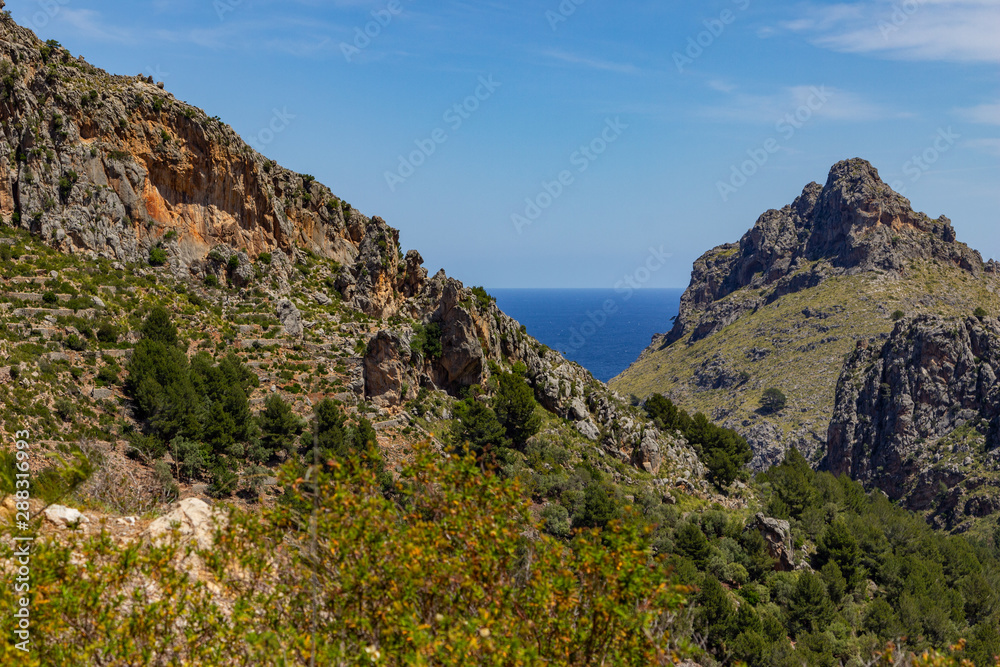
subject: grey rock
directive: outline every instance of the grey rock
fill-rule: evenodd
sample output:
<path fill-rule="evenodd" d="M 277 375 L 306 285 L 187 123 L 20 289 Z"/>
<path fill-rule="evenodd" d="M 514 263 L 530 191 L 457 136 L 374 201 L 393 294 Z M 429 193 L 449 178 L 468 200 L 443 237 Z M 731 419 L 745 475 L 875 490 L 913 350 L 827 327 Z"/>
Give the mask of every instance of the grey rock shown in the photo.
<path fill-rule="evenodd" d="M 765 541 L 769 555 L 776 560 L 775 569 L 779 571 L 790 571 L 795 569 L 793 544 L 789 522 L 772 518 L 765 517 L 762 513 L 758 513 L 755 517 L 747 526 L 746 530 L 756 530 L 761 534 Z"/>
<path fill-rule="evenodd" d="M 303 334 L 304 330 L 300 313 L 294 304 L 286 298 L 277 303 L 277 316 L 284 328 L 285 334 L 297 338 L 301 338 Z"/>
<path fill-rule="evenodd" d="M 973 473 L 937 462 L 933 454 L 941 440 L 962 427 L 966 433 L 957 443 L 974 442 L 975 456 L 968 456 L 965 470 L 1000 445 L 1000 383 L 996 382 L 1000 363 L 1000 322 L 995 318 L 954 320 L 936 316 L 918 316 L 898 321 L 889 339 L 861 341 L 843 367 L 837 391 L 836 405 L 828 433 L 827 462 L 834 474 L 845 474 L 884 491 L 893 500 L 903 499 L 910 509 L 929 509 L 935 502 L 940 484 L 951 489 Z"/>
<path fill-rule="evenodd" d="M 569 410 L 569 417 L 575 421 L 581 421 L 589 418 L 590 413 L 586 405 L 582 399 L 576 398 L 570 403 Z"/>
<path fill-rule="evenodd" d="M 600 432 L 597 426 L 590 420 L 576 422 L 573 427 L 582 435 L 588 439 L 595 442 L 600 439 Z"/>

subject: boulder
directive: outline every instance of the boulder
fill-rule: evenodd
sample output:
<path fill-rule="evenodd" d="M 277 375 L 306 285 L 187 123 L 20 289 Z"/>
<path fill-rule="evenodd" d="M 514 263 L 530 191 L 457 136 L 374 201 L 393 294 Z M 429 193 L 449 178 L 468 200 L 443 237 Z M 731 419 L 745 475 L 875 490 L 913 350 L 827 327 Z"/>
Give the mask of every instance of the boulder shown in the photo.
<path fill-rule="evenodd" d="M 60 505 L 52 505 L 47 508 L 43 512 L 46 519 L 57 526 L 65 527 L 89 522 L 89 519 L 78 510 Z"/>
<path fill-rule="evenodd" d="M 761 513 L 757 513 L 752 521 L 747 525 L 746 530 L 757 530 L 764 538 L 769 555 L 776 560 L 775 570 L 780 571 L 790 571 L 795 569 L 793 546 L 789 521 L 766 517 Z"/>
<path fill-rule="evenodd" d="M 156 544 L 169 539 L 176 529 L 182 541 L 194 541 L 199 549 L 207 549 L 213 545 L 215 528 L 225 522 L 222 514 L 214 511 L 206 502 L 198 498 L 187 498 L 178 502 L 171 512 L 153 521 L 142 534 Z"/>
<path fill-rule="evenodd" d="M 574 425 L 577 431 L 590 440 L 595 442 L 599 440 L 600 436 L 600 432 L 597 426 L 590 420 L 576 422 Z"/>
<path fill-rule="evenodd" d="M 289 299 L 283 299 L 277 303 L 277 316 L 284 328 L 285 334 L 297 338 L 301 338 L 304 331 L 301 315 L 296 306 Z"/>
<path fill-rule="evenodd" d="M 654 429 L 648 429 L 643 435 L 642 439 L 634 454 L 635 464 L 639 467 L 654 475 L 659 473 L 662 463 L 662 458 L 659 446 Z"/>

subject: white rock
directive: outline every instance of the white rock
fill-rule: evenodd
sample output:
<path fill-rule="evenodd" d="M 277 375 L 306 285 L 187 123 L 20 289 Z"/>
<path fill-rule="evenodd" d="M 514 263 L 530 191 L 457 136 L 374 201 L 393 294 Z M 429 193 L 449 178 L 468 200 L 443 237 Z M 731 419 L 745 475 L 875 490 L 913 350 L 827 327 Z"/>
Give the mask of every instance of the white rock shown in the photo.
<path fill-rule="evenodd" d="M 178 503 L 176 509 L 152 522 L 143 534 L 155 542 L 168 538 L 176 527 L 182 541 L 193 539 L 199 548 L 204 549 L 211 547 L 216 526 L 217 515 L 207 503 L 197 498 L 186 498 Z"/>
<path fill-rule="evenodd" d="M 44 515 L 49 521 L 58 526 L 66 526 L 72 524 L 76 524 L 89 522 L 89 519 L 78 510 L 60 505 L 52 505 L 44 510 Z"/>

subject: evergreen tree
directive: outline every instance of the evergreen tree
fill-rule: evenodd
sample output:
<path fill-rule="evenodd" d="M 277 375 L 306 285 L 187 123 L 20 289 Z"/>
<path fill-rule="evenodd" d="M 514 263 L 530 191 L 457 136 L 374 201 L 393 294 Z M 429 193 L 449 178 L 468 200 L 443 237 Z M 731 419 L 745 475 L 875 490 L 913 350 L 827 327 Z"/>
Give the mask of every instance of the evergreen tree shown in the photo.
<path fill-rule="evenodd" d="M 516 448 L 522 448 L 529 438 L 537 433 L 541 424 L 541 419 L 535 412 L 537 404 L 533 391 L 523 378 L 515 374 L 504 373 L 497 376 L 498 384 L 497 394 L 493 400 L 493 408 L 498 420 L 505 430 L 506 435 Z"/>
<path fill-rule="evenodd" d="M 694 561 L 700 567 L 704 567 L 707 563 L 711 550 L 705 534 L 697 524 L 692 522 L 685 522 L 675 532 L 675 544 L 678 552 Z"/>
<path fill-rule="evenodd" d="M 816 560 L 820 569 L 830 562 L 835 562 L 846 581 L 849 588 L 854 588 L 864 576 L 860 563 L 861 554 L 857 541 L 851 533 L 844 520 L 838 517 L 834 522 L 826 527 L 820 537 L 817 544 Z"/>
<path fill-rule="evenodd" d="M 791 628 L 795 634 L 803 634 L 825 629 L 833 614 L 833 608 L 828 596 L 823 580 L 816 574 L 809 572 L 804 572 L 800 574 L 793 591 L 788 610 L 789 621 Z"/>
<path fill-rule="evenodd" d="M 453 436 L 459 444 L 468 444 L 470 449 L 481 462 L 494 463 L 501 449 L 507 447 L 506 432 L 493 410 L 480 402 L 472 399 L 468 399 L 455 405 L 455 415 L 457 420 L 453 428 Z"/>
<path fill-rule="evenodd" d="M 348 453 L 345 430 L 345 418 L 337 404 L 329 399 L 325 399 L 316 406 L 314 415 L 313 432 L 303 443 L 303 449 L 311 451 L 315 442 L 321 456 L 325 459 L 342 460 L 347 457 Z"/>
<path fill-rule="evenodd" d="M 268 458 L 276 452 L 282 450 L 292 452 L 295 448 L 295 444 L 304 427 L 302 421 L 294 414 L 290 405 L 277 394 L 273 394 L 266 399 L 264 409 L 258 416 L 257 421 L 261 435 L 260 440 L 264 455 Z"/>
<path fill-rule="evenodd" d="M 169 313 L 161 306 L 156 306 L 148 315 L 141 329 L 143 339 L 162 343 L 169 346 L 177 345 L 178 337 L 177 329 L 172 322 Z"/>
<path fill-rule="evenodd" d="M 573 519 L 573 528 L 605 528 L 609 522 L 617 517 L 618 509 L 612 495 L 606 485 L 597 480 L 591 480 L 585 490 L 584 501 L 582 511 Z"/>

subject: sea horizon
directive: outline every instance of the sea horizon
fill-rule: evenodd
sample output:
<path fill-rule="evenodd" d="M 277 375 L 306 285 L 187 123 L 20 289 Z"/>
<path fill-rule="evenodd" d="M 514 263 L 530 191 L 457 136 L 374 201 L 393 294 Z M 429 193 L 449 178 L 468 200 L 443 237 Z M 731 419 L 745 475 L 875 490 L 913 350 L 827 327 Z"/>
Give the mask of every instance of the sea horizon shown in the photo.
<path fill-rule="evenodd" d="M 590 371 L 596 379 L 607 382 L 628 368 L 649 345 L 654 335 L 668 332 L 678 311 L 680 298 L 685 288 L 656 288 L 626 289 L 571 287 L 567 288 L 486 288 L 503 311 L 525 326 L 528 334 Z"/>

